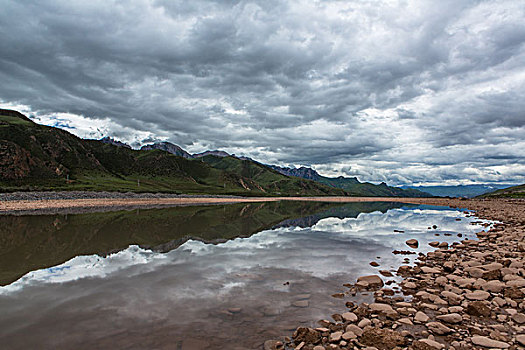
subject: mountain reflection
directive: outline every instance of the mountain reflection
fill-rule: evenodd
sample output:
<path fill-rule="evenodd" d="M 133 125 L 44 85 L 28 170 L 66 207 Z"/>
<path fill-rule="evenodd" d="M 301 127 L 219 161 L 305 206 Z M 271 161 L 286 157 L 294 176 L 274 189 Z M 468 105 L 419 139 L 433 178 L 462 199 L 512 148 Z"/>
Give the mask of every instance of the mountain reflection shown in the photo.
<path fill-rule="evenodd" d="M 385 211 L 391 208 L 400 207 L 400 203 L 353 203 L 349 205 L 313 202 L 269 202 L 265 203 L 214 206 L 182 207 L 69 215 L 17 216 L 0 216 L 0 285 L 9 284 L 28 272 L 35 270 L 60 264 L 76 256 L 96 254 L 103 256 L 126 249 L 130 244 L 157 251 L 166 252 L 176 248 L 188 240 L 193 239 L 211 243 L 216 243 L 241 236 L 246 237 L 275 225 L 291 225 L 296 220 L 298 226 L 306 227 L 298 223 L 328 216 L 334 210 L 347 211 L 349 216 L 357 216 L 359 212 Z M 318 216 L 310 216 L 317 213 L 323 213 Z"/>

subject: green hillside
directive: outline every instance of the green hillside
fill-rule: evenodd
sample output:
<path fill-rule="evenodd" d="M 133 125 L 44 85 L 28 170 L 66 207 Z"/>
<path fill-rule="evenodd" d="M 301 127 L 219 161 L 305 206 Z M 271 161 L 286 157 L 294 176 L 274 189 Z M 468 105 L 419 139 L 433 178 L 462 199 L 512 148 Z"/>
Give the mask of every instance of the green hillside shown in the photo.
<path fill-rule="evenodd" d="M 496 191 L 484 194 L 476 198 L 525 198 L 525 184 L 521 184 L 523 185 L 519 185 L 497 190 Z"/>
<path fill-rule="evenodd" d="M 346 195 L 345 191 L 320 184 L 315 181 L 303 179 L 292 176 L 286 176 L 268 167 L 256 162 L 248 160 L 242 160 L 238 158 L 230 156 L 226 157 L 220 157 L 209 155 L 201 158 L 202 162 L 206 163 L 217 169 L 233 173 L 240 174 L 244 179 L 248 179 L 253 183 L 258 184 L 260 191 L 275 193 L 315 193 L 319 195 Z"/>
<path fill-rule="evenodd" d="M 326 185 L 342 189 L 350 195 L 355 196 L 389 197 L 429 197 L 431 196 L 427 193 L 411 189 L 404 189 L 389 186 L 384 183 L 377 185 L 370 183 L 361 183 L 355 178 L 346 178 L 344 177 L 332 178 L 320 176 L 317 181 Z"/>
<path fill-rule="evenodd" d="M 294 178 L 279 174 L 269 169 L 261 169 L 255 162 L 247 161 L 249 164 L 225 164 L 213 161 L 213 158 L 190 160 L 159 150 L 147 150 L 141 151 L 113 145 L 94 140 L 83 140 L 64 130 L 37 124 L 16 111 L 0 110 L 0 191 L 33 190 L 75 190 L 157 192 L 198 194 L 263 195 L 345 195 L 343 191 L 307 180 Z"/>

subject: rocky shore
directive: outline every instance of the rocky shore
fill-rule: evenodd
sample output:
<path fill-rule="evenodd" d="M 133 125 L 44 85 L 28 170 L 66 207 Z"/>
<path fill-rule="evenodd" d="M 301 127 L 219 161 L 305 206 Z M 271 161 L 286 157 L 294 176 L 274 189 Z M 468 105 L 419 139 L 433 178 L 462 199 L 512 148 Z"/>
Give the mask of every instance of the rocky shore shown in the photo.
<path fill-rule="evenodd" d="M 355 283 L 344 285 L 349 289 L 344 293 L 347 309 L 333 315 L 331 320 L 320 320 L 316 328 L 299 327 L 292 336 L 277 340 L 268 340 L 264 345 L 265 350 L 287 349 L 312 350 L 365 349 L 369 350 L 398 349 L 428 350 L 439 349 L 525 349 L 525 200 L 435 200 L 427 200 L 427 204 L 438 204 L 475 210 L 477 217 L 499 221 L 488 230 L 477 233 L 478 240 L 465 239 L 452 245 L 436 244 L 438 249 L 425 255 L 420 254 L 415 266 L 401 265 L 396 273 L 404 278 L 400 284 L 403 293 L 396 293 L 389 278 L 390 271 L 383 271 L 377 275 L 360 277 Z M 351 297 L 365 291 L 374 291 L 374 303 L 355 304 Z M 416 247 L 417 241 L 409 240 L 406 247 Z"/>

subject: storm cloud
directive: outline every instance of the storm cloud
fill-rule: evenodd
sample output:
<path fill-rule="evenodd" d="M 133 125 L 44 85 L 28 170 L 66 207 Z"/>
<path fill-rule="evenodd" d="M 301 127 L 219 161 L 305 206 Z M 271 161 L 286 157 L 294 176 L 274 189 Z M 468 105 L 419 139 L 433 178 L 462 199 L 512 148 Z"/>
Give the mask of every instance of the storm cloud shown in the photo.
<path fill-rule="evenodd" d="M 42 123 L 60 126 L 82 137 L 112 136 L 138 147 L 145 142 L 167 140 L 193 152 L 221 149 L 269 163 L 312 166 L 323 174 L 356 176 L 365 181 L 385 181 L 393 184 L 494 182 L 525 183 L 525 20 L 525 5 L 518 1 L 318 1 L 304 0 L 224 1 L 202 0 L 182 1 L 138 0 L 72 1 L 0 0 L 0 42 L 0 106 L 20 109 Z"/>

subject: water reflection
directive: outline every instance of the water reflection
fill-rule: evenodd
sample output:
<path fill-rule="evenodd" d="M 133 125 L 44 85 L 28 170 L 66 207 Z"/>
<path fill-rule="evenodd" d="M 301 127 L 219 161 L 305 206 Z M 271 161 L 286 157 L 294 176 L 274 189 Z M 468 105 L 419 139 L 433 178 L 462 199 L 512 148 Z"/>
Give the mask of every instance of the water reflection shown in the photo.
<path fill-rule="evenodd" d="M 361 208 L 362 203 L 314 208 L 314 214 L 298 217 L 280 218 L 280 223 L 264 221 L 274 229 L 264 230 L 248 237 L 239 237 L 216 245 L 190 239 L 168 253 L 146 249 L 135 245 L 104 258 L 98 255 L 78 256 L 58 266 L 31 272 L 17 281 L 0 289 L 0 341 L 10 348 L 95 348 L 240 349 L 261 348 L 263 340 L 285 334 L 300 324 L 310 325 L 314 321 L 344 309 L 344 300 L 328 297 L 333 293 L 345 290 L 341 284 L 352 281 L 360 275 L 378 271 L 368 264 L 373 260 L 380 262 L 380 269 L 396 269 L 403 257 L 391 254 L 394 249 L 409 249 L 404 243 L 407 238 L 418 238 L 422 252 L 430 248 L 427 243 L 434 240 L 453 241 L 458 231 L 469 237 L 482 228 L 468 223 L 472 220 L 459 211 L 381 203 L 366 203 L 368 209 Z M 374 204 L 387 212 L 373 211 Z M 436 224 L 438 229 L 427 229 Z"/>
<path fill-rule="evenodd" d="M 97 213 L 74 215 L 14 216 L 0 216 L 0 285 L 9 284 L 30 271 L 60 264 L 79 255 L 97 254 L 102 256 L 125 249 L 134 244 L 141 247 L 165 252 L 176 248 L 189 239 L 195 239 L 207 242 L 220 242 L 240 236 L 248 236 L 282 222 L 297 220 L 306 217 L 322 218 L 331 215 L 332 211 L 344 206 L 340 204 L 304 202 L 269 203 L 187 207 Z M 359 212 L 385 211 L 402 205 L 398 203 L 357 203 L 357 205 L 346 209 L 348 216 L 357 216 Z"/>

